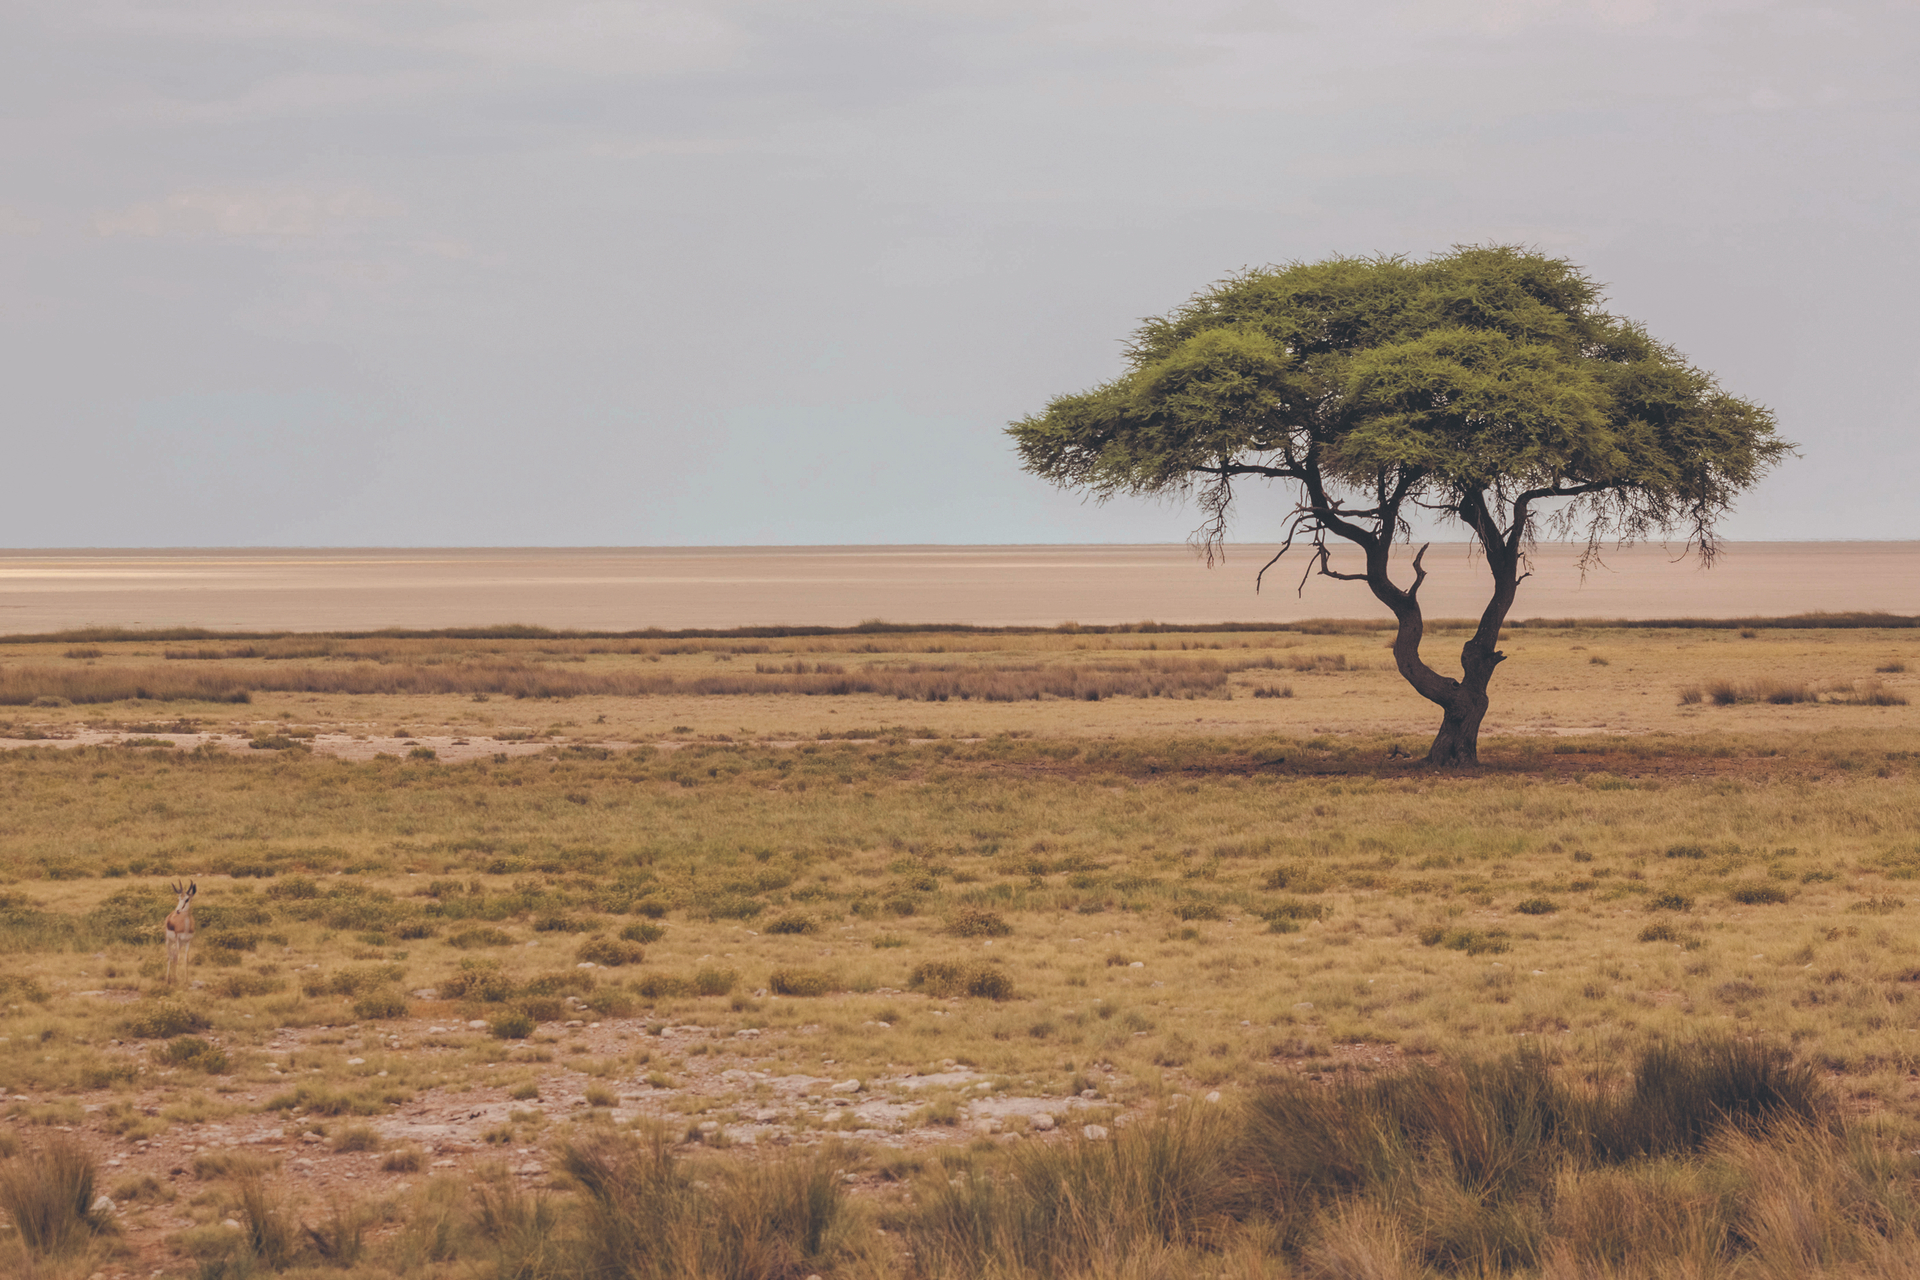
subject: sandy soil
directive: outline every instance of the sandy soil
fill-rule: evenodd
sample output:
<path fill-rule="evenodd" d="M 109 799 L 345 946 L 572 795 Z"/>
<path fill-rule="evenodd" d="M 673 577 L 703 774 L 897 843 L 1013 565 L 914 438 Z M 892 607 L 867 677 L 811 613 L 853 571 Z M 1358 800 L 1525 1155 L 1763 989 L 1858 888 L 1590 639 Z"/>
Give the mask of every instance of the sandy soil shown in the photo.
<path fill-rule="evenodd" d="M 616 1094 L 615 1121 L 652 1117 L 684 1135 L 684 1149 L 808 1146 L 846 1135 L 874 1149 L 926 1149 L 975 1133 L 1007 1140 L 1084 1132 L 1089 1124 L 1125 1123 L 1106 1093 L 1129 1082 L 1093 1067 L 1084 1074 L 1102 1086 L 1073 1097 L 996 1090 L 987 1077 L 948 1060 L 939 1070 L 898 1072 L 865 1079 L 836 1076 L 825 1062 L 820 1076 L 775 1071 L 784 1032 L 722 1031 L 694 1024 L 651 1028 L 640 1020 L 570 1021 L 556 1028 L 566 1039 L 552 1047 L 577 1060 L 620 1055 L 642 1047 L 686 1057 L 673 1071 L 673 1087 L 653 1088 L 635 1074 L 599 1080 L 564 1061 L 539 1062 L 548 1046 L 525 1042 L 493 1069 L 519 1084 L 532 1073 L 540 1094 L 535 1100 L 513 1100 L 506 1084 L 425 1090 L 383 1117 L 325 1119 L 330 1132 L 363 1123 L 376 1131 L 387 1149 L 419 1147 L 425 1166 L 413 1172 L 382 1171 L 386 1151 L 335 1152 L 326 1138 L 304 1130 L 315 1118 L 284 1112 L 241 1114 L 203 1124 L 176 1124 L 151 1139 L 123 1139 L 82 1124 L 77 1135 L 99 1155 L 107 1190 L 145 1174 L 175 1188 L 171 1203 L 137 1199 L 115 1207 L 131 1256 L 103 1269 L 103 1280 L 171 1271 L 182 1265 L 166 1239 L 196 1224 L 187 1209 L 200 1184 L 194 1157 L 227 1150 L 255 1154 L 278 1166 L 278 1181 L 313 1221 L 330 1204 L 404 1191 L 432 1175 L 499 1163 L 528 1188 L 550 1182 L 549 1160 L 538 1131 L 521 1126 L 513 1143 L 490 1139 L 516 1113 L 541 1112 L 549 1123 L 587 1112 L 587 1088 L 596 1082 Z M 416 1017 L 371 1026 L 282 1028 L 262 1050 L 274 1078 L 221 1098 L 224 1105 L 252 1108 L 322 1068 L 281 1068 L 295 1056 L 332 1055 L 346 1071 L 372 1077 L 382 1054 L 403 1052 L 430 1071 L 438 1058 L 450 1062 L 489 1036 L 432 999 L 415 1001 Z M 926 1123 L 922 1114 L 931 1096 L 962 1094 L 957 1126 Z M 145 1065 L 151 1044 L 114 1041 L 105 1052 Z M 157 1115 L 162 1095 L 151 1089 L 125 1095 L 134 1108 Z M 86 993 L 108 1001 L 129 1001 L 132 995 L 111 989 Z M 883 992 L 917 1004 L 953 1004 L 895 992 Z M 724 1041 L 726 1055 L 687 1052 Z M 791 1034 L 803 1039 L 820 1029 L 804 1025 Z M 887 1024 L 873 1023 L 872 1035 L 887 1035 Z M 32 1103 L 30 1095 L 13 1095 L 9 1103 Z M 689 1111 L 685 1098 L 705 1104 Z"/>

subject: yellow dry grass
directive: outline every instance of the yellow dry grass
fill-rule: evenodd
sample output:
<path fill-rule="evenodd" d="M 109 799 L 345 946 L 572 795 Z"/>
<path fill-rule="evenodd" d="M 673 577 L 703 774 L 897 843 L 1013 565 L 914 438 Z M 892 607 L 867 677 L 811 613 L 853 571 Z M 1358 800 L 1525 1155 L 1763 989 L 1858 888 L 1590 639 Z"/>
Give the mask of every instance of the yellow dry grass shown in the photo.
<path fill-rule="evenodd" d="M 1089 1120 L 1185 1094 L 1244 1091 L 1272 1070 L 1328 1075 L 1541 1045 L 1568 1071 L 1607 1081 L 1640 1044 L 1713 1032 L 1776 1041 L 1815 1063 L 1894 1141 L 1913 1144 L 1920 1022 L 1920 888 L 1920 707 L 1680 703 L 1679 690 L 1710 680 L 1790 680 L 1842 691 L 1870 677 L 1910 694 L 1920 662 L 1916 632 L 1859 630 L 1690 631 L 1564 627 L 1514 632 L 1476 774 L 1438 775 L 1385 758 L 1393 743 L 1419 753 L 1433 718 L 1388 669 L 1383 633 L 836 637 L 596 653 L 543 640 L 490 651 L 527 662 L 694 673 L 759 661 L 1036 665 L 1138 660 L 1238 663 L 1220 697 L 927 701 L 786 694 L 549 699 L 257 692 L 249 705 L 131 703 L 10 708 L 0 733 L 50 735 L 0 757 L 0 937 L 0 1077 L 15 1126 L 73 1126 L 107 1144 L 173 1141 L 223 1117 L 272 1115 L 299 1129 L 462 1092 L 517 1098 L 500 1143 L 544 1142 L 542 1091 L 577 1075 L 673 1100 L 672 1118 L 732 1122 L 753 1110 L 752 1089 L 715 1094 L 710 1064 L 865 1081 L 968 1068 L 998 1096 L 1100 1093 Z M 341 760 L 299 750 L 305 731 L 387 738 L 400 729 L 477 739 L 540 732 L 545 751 L 451 765 L 422 759 Z M 198 990 L 163 991 L 158 927 L 173 876 L 199 878 Z M 292 751 L 60 745 L 73 732 L 138 741 L 182 725 L 294 735 Z M 115 640 L 68 658 L 64 646 L 9 647 L 7 665 L 165 664 L 164 646 Z M 927 994 L 911 981 L 929 963 L 1002 973 L 1013 999 Z M 1328 1259 L 1375 1247 L 1382 1232 L 1359 1208 L 1317 1246 Z M 457 660 L 467 649 L 423 642 L 376 655 L 391 663 Z M 577 968 L 592 942 L 643 947 L 638 962 Z M 957 1086 L 925 1093 L 923 1120 L 962 1116 Z M 466 1023 L 530 1015 L 534 1034 L 510 1041 Z M 173 659 L 247 674 L 295 658 Z M 695 1053 L 651 1032 L 688 1023 L 712 1032 Z M 168 1048 L 180 1034 L 206 1039 L 226 1060 Z M 604 1044 L 567 1019 L 621 1029 Z M 283 1028 L 308 1033 L 292 1052 L 275 1044 Z"/>

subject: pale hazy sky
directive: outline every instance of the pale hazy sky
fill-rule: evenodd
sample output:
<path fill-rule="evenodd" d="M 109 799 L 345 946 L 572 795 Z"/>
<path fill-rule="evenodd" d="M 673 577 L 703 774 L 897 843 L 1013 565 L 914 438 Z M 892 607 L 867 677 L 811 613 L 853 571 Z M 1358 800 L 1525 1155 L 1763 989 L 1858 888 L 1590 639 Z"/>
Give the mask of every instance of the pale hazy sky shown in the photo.
<path fill-rule="evenodd" d="M 1739 538 L 1920 538 L 1915 388 L 1920 341 L 1920 4 L 1730 0 L 1415 0 L 1351 3 L 927 0 L 656 4 L 505 0 L 12 0 L 0 9 L 0 381 L 7 445 L 0 546 L 313 544 L 514 545 L 1178 540 L 1197 520 L 1179 506 L 1083 504 L 1019 473 L 1000 428 L 1048 399 L 1112 376 L 1127 331 L 1230 269 L 1338 253 L 1429 253 L 1461 242 L 1516 241 L 1574 258 L 1608 285 L 1611 303 L 1777 414 L 1804 453 L 1745 503 L 1729 530 Z M 1278 493 L 1244 511 L 1241 536 L 1271 534 L 1284 504 Z"/>

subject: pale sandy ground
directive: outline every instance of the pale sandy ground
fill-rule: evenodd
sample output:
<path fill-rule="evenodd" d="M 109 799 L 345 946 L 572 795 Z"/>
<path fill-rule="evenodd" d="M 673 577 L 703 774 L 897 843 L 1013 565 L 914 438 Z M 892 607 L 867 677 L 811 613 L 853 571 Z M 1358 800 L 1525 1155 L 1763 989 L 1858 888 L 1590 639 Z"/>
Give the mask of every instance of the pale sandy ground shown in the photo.
<path fill-rule="evenodd" d="M 716 628 L 769 624 L 851 625 L 875 617 L 897 622 L 1051 626 L 1060 623 L 1286 621 L 1317 617 L 1377 617 L 1383 612 L 1361 584 L 1315 579 L 1296 595 L 1304 560 L 1298 556 L 1273 570 L 1257 595 L 1253 579 L 1272 549 L 1233 546 L 1225 564 L 1208 570 L 1185 545 L 1128 546 L 80 551 L 17 551 L 0 556 L 0 633 L 25 634 L 91 625 L 276 630 L 474 627 L 512 622 L 567 629 Z M 1514 617 L 1720 617 L 1851 610 L 1920 614 L 1920 542 L 1730 543 L 1715 568 L 1703 572 L 1676 547 L 1649 545 L 1608 554 L 1606 568 L 1581 577 L 1573 547 L 1542 545 Z M 1427 557 L 1426 607 L 1429 618 L 1475 616 L 1485 601 L 1484 566 L 1461 544 L 1436 544 Z"/>

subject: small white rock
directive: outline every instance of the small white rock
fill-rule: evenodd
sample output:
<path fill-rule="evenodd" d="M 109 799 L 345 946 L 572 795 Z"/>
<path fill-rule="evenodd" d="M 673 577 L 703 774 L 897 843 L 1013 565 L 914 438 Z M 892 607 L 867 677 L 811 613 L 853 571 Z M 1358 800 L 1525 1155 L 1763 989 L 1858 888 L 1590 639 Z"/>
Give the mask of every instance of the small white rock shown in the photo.
<path fill-rule="evenodd" d="M 1041 1131 L 1049 1131 L 1055 1129 L 1056 1121 L 1052 1115 L 1045 1113 L 1039 1113 L 1029 1117 L 1028 1125 L 1030 1129 Z"/>
<path fill-rule="evenodd" d="M 1145 968 L 1144 962 L 1138 961 L 1133 961 L 1127 966 L 1130 968 Z"/>
<path fill-rule="evenodd" d="M 1083 1127 L 1082 1132 L 1084 1138 L 1089 1141 L 1103 1141 L 1109 1137 L 1109 1130 L 1103 1125 L 1088 1125 Z"/>
<path fill-rule="evenodd" d="M 355 1057 L 347 1060 L 347 1065 L 352 1066 L 364 1065 L 366 1059 L 359 1057 Z"/>
<path fill-rule="evenodd" d="M 91 1204 L 91 1212 L 96 1215 L 110 1216 L 115 1212 L 117 1207 L 111 1197 L 101 1194 Z"/>
<path fill-rule="evenodd" d="M 850 1094 L 860 1092 L 862 1087 L 860 1080 L 855 1077 L 833 1084 L 828 1091 L 838 1094 Z"/>
<path fill-rule="evenodd" d="M 1217 1104 L 1221 1102 L 1222 1096 L 1219 1090 L 1209 1092 L 1204 1099 L 1208 1104 Z"/>
<path fill-rule="evenodd" d="M 487 1025 L 486 1021 L 482 1019 L 475 1019 L 467 1022 L 467 1027 L 471 1029 L 485 1029 Z"/>

